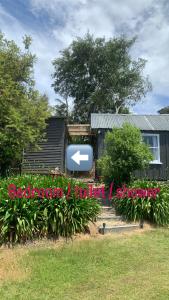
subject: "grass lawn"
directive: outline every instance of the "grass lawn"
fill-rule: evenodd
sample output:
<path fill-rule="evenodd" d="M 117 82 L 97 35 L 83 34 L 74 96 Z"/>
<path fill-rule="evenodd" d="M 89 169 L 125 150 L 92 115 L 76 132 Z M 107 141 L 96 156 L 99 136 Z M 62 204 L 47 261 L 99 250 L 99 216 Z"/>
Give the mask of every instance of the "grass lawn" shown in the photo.
<path fill-rule="evenodd" d="M 137 233 L 130 235 L 125 235 L 79 240 L 75 240 L 74 242 L 62 243 L 58 246 L 45 247 L 28 247 L 20 249 L 8 250 L 0 250 L 0 299 L 30 299 L 56 299 L 60 300 L 65 299 L 92 299 L 101 299 L 105 300 L 112 299 L 125 299 L 129 300 L 140 299 L 146 300 L 153 299 L 169 299 L 169 229 L 157 229 L 141 234 Z"/>

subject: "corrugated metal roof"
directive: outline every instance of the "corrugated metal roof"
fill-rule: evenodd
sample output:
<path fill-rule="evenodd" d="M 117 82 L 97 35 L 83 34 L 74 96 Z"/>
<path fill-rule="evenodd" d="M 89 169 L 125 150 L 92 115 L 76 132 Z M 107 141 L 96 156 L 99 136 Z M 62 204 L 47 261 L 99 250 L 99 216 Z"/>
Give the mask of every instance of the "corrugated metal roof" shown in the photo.
<path fill-rule="evenodd" d="M 106 114 L 94 113 L 92 114 L 91 115 L 91 128 L 93 129 L 97 129 L 101 128 L 105 129 L 109 129 L 117 127 L 119 128 L 126 122 L 131 124 L 134 125 L 141 130 L 165 131 L 169 131 L 169 114 L 161 115 L 140 115 L 120 114 Z"/>

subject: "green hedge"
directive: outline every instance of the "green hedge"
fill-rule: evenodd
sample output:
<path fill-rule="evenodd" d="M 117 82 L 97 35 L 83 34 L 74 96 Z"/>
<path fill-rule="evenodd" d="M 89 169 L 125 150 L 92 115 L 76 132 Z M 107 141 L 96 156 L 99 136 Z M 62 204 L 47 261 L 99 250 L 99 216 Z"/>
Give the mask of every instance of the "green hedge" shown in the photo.
<path fill-rule="evenodd" d="M 61 177 L 57 178 L 53 178 L 50 176 L 28 175 L 5 179 L 0 181 L 0 244 L 7 243 L 25 242 L 28 240 L 41 237 L 51 237 L 58 238 L 59 236 L 70 237 L 74 234 L 80 232 L 85 232 L 89 221 L 93 222 L 96 218 L 100 210 L 100 206 L 95 199 L 88 198 L 82 199 L 76 198 L 75 192 L 73 192 L 76 185 L 83 187 L 85 187 L 85 185 L 81 183 L 78 184 L 73 180 Z M 60 196 L 51 199 L 48 197 L 40 198 L 36 192 L 33 198 L 27 199 L 23 197 L 19 198 L 11 199 L 8 194 L 8 186 L 11 184 L 15 184 L 19 188 L 23 189 L 29 186 L 39 188 L 54 188 L 58 187 L 63 189 L 64 194 L 60 199 Z M 65 195 L 66 195 L 68 188 L 68 183 L 72 191 L 70 196 L 67 200 Z"/>
<path fill-rule="evenodd" d="M 115 206 L 117 213 L 124 216 L 128 221 L 137 221 L 143 219 L 158 225 L 164 226 L 169 224 L 169 184 L 164 182 L 164 184 L 153 181 L 144 181 L 138 180 L 127 186 L 130 188 L 139 188 L 143 189 L 152 188 L 160 188 L 160 192 L 157 194 L 156 198 L 150 197 L 138 198 L 140 197 L 132 198 L 128 198 L 128 197 L 120 199 L 116 197 L 113 197 L 113 202 Z"/>

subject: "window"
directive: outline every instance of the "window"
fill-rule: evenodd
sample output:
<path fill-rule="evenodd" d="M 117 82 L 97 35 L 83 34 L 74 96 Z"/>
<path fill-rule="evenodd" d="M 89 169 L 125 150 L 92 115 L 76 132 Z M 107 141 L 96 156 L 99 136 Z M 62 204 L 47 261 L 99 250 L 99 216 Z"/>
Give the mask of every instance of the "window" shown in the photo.
<path fill-rule="evenodd" d="M 154 159 L 154 160 L 150 162 L 153 163 L 161 164 L 160 159 L 160 143 L 159 134 L 149 134 L 143 133 L 142 136 L 143 136 L 143 140 L 149 147 L 153 155 Z"/>

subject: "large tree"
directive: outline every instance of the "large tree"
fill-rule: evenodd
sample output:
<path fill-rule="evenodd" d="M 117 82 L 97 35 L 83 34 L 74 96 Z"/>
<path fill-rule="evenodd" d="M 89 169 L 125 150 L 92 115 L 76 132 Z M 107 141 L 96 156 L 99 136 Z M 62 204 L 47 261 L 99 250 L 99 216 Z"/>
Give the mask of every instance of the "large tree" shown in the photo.
<path fill-rule="evenodd" d="M 107 41 L 105 38 L 95 38 L 89 34 L 88 34 L 83 38 L 78 38 L 67 48 L 61 52 L 61 56 L 53 61 L 55 71 L 53 75 L 54 81 L 53 86 L 56 93 L 61 95 L 65 99 L 71 98 L 74 103 L 74 108 L 73 112 L 75 121 L 80 122 L 89 122 L 91 112 L 108 112 L 113 113 L 126 112 L 127 108 L 141 100 L 151 88 L 151 85 L 147 77 L 144 77 L 143 72 L 146 61 L 140 57 L 136 60 L 132 59 L 130 52 L 131 48 L 135 42 L 135 38 L 129 39 L 123 37 L 111 39 Z"/>
<path fill-rule="evenodd" d="M 47 97 L 42 95 L 35 89 L 33 77 L 33 65 L 35 60 L 35 56 L 31 54 L 29 49 L 31 42 L 31 38 L 26 35 L 23 41 L 24 45 L 24 50 L 21 50 L 14 41 L 9 41 L 0 33 L 0 174 L 4 175 L 11 165 L 17 162 L 21 162 L 22 158 L 23 149 L 30 145 L 36 146 L 38 142 L 42 139 L 45 126 L 46 126 L 45 120 L 50 114 Z"/>

